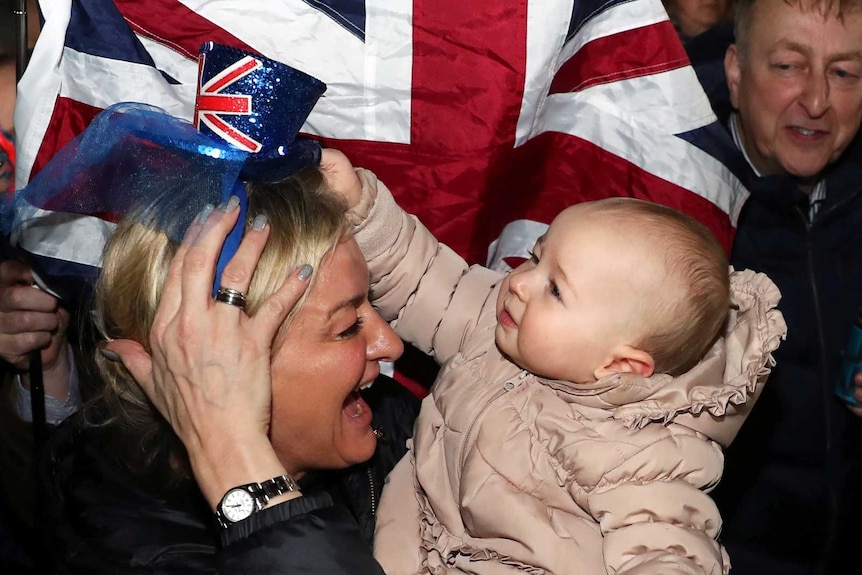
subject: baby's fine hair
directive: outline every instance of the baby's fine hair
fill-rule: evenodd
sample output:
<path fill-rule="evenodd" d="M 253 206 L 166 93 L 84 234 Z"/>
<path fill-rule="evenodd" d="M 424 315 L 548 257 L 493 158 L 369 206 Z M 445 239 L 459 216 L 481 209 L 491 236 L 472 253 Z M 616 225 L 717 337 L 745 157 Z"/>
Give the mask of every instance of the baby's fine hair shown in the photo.
<path fill-rule="evenodd" d="M 677 376 L 690 370 L 701 360 L 723 331 L 730 307 L 729 264 L 725 251 L 708 228 L 693 218 L 669 207 L 631 198 L 611 198 L 591 203 L 590 210 L 612 215 L 619 224 L 635 236 L 653 242 L 656 248 L 663 251 L 669 281 L 676 281 L 678 289 L 667 289 L 668 294 L 685 293 L 685 298 L 660 297 L 658 301 L 645 302 L 648 332 L 635 346 L 651 354 L 655 363 L 655 372 Z"/>

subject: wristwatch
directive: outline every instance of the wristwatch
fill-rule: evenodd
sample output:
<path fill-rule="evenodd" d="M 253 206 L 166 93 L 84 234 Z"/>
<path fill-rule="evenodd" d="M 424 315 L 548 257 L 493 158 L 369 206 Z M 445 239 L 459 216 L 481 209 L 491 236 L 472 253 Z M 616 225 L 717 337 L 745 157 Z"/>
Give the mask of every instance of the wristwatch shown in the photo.
<path fill-rule="evenodd" d="M 282 494 L 298 490 L 296 483 L 289 475 L 283 475 L 258 483 L 250 483 L 232 488 L 225 494 L 217 506 L 215 516 L 222 528 L 226 528 L 231 525 L 246 519 L 263 508 L 270 499 Z"/>

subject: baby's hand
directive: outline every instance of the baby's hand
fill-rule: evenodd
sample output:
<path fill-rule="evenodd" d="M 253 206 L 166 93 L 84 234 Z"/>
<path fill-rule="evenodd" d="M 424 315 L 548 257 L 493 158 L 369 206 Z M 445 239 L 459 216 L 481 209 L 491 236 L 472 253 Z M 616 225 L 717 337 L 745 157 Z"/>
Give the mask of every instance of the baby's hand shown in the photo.
<path fill-rule="evenodd" d="M 347 203 L 349 208 L 355 207 L 360 201 L 362 194 L 362 184 L 349 159 L 340 151 L 328 148 L 322 150 L 320 168 L 327 184 L 331 190 L 342 197 Z"/>

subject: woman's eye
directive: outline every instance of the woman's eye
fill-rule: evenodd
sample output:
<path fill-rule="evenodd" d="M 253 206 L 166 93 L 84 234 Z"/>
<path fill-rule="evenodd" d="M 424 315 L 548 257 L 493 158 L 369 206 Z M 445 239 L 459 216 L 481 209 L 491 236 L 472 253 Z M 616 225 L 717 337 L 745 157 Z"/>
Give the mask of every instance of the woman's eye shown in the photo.
<path fill-rule="evenodd" d="M 537 264 L 539 263 L 539 259 L 533 251 L 529 251 L 528 253 L 530 257 L 529 260 L 533 262 L 531 263 Z"/>
<path fill-rule="evenodd" d="M 356 335 L 361 331 L 363 320 L 361 317 L 357 317 L 356 321 L 349 327 L 345 330 L 338 334 L 339 339 L 348 339 Z"/>

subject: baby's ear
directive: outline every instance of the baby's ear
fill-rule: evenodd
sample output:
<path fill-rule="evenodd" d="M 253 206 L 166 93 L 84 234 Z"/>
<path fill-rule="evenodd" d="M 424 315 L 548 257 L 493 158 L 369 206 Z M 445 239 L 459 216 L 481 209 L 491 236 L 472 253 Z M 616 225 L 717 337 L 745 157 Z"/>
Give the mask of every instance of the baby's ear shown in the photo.
<path fill-rule="evenodd" d="M 617 349 L 604 365 L 600 367 L 594 372 L 594 376 L 597 380 L 610 375 L 622 373 L 634 373 L 646 377 L 653 375 L 655 366 L 654 360 L 650 354 L 642 350 L 627 345 Z"/>

